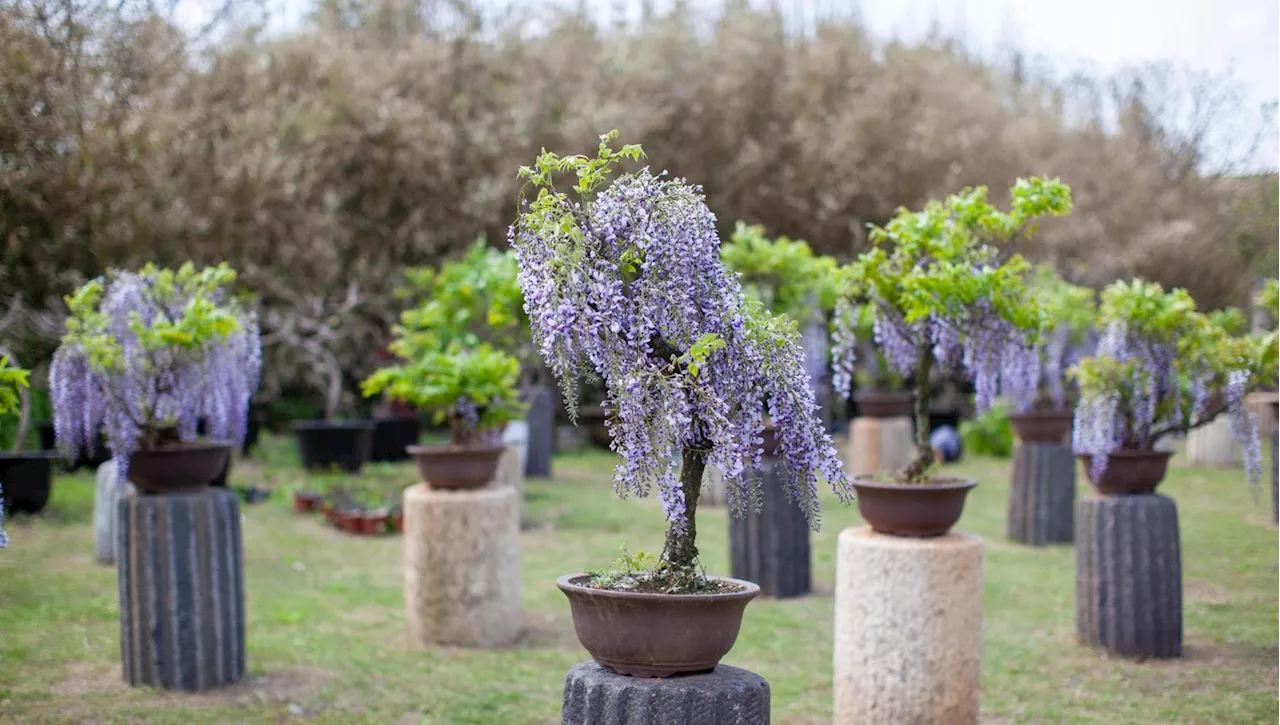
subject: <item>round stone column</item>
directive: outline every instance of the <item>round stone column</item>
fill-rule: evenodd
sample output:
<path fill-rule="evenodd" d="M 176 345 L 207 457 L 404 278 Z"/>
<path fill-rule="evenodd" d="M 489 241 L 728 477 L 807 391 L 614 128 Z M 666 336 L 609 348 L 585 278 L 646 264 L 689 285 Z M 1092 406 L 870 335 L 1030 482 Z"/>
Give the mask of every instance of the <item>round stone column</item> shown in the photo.
<path fill-rule="evenodd" d="M 1007 516 L 1007 536 L 1014 541 L 1035 545 L 1072 542 L 1074 538 L 1075 473 L 1076 461 L 1070 447 L 1059 443 L 1019 442 L 1015 451 Z"/>
<path fill-rule="evenodd" d="M 1210 423 L 1187 433 L 1186 448 L 1187 461 L 1193 466 L 1214 467 L 1243 467 L 1243 447 L 1232 432 L 1232 421 L 1230 416 L 1221 416 Z"/>
<path fill-rule="evenodd" d="M 524 475 L 531 477 L 546 477 L 551 475 L 552 455 L 554 450 L 557 428 L 556 424 L 555 407 L 557 400 L 552 388 L 544 385 L 531 387 L 528 400 L 529 406 L 526 416 L 528 426 Z"/>
<path fill-rule="evenodd" d="M 523 519 L 524 495 L 524 465 L 521 447 L 513 444 L 507 444 L 500 460 L 497 475 L 497 480 L 499 484 L 513 487 L 516 491 L 516 502 L 519 521 Z"/>
<path fill-rule="evenodd" d="M 907 723 L 975 724 L 978 717 L 983 584 L 981 539 L 972 534 L 953 532 L 937 538 L 908 538 L 878 534 L 866 527 L 845 529 L 839 536 L 835 604 L 834 696 L 835 724 L 896 725 Z"/>
<path fill-rule="evenodd" d="M 760 512 L 748 511 L 741 517 L 729 515 L 731 576 L 758 584 L 763 596 L 781 598 L 801 596 L 811 592 L 811 558 L 810 527 L 800 508 L 784 496 L 781 467 L 787 465 L 781 459 L 769 457 L 762 460 L 761 489 L 761 508 Z"/>
<path fill-rule="evenodd" d="M 403 495 L 405 562 L 405 598 L 410 639 L 420 645 L 451 645 L 498 647 L 511 644 L 520 634 L 522 622 L 520 599 L 518 490 L 513 486 L 499 484 L 480 489 L 457 491 L 433 489 L 423 483 L 408 488 Z"/>
<path fill-rule="evenodd" d="M 205 493 L 127 496 L 118 500 L 118 571 L 123 675 L 126 683 L 173 690 L 202 691 L 222 687 L 240 680 L 245 671 L 245 614 L 240 514 L 237 494 L 227 489 L 210 489 Z"/>
<path fill-rule="evenodd" d="M 118 505 L 121 498 L 134 495 L 135 491 L 133 484 L 127 481 L 119 483 L 115 463 L 109 460 L 97 467 L 95 486 L 94 511 L 93 510 L 95 554 L 96 561 L 101 564 L 112 565 L 116 563 L 117 532 L 119 518 Z"/>
<path fill-rule="evenodd" d="M 885 472 L 896 472 L 909 465 L 914 457 L 913 426 L 909 417 L 881 418 L 859 417 L 851 422 L 849 449 L 846 465 L 848 475 L 867 475 Z"/>
<path fill-rule="evenodd" d="M 562 725 L 769 725 L 771 693 L 769 683 L 757 674 L 727 665 L 719 665 L 711 672 L 660 679 L 639 678 L 617 674 L 593 661 L 578 664 L 571 668 L 565 681 L 561 719 Z"/>

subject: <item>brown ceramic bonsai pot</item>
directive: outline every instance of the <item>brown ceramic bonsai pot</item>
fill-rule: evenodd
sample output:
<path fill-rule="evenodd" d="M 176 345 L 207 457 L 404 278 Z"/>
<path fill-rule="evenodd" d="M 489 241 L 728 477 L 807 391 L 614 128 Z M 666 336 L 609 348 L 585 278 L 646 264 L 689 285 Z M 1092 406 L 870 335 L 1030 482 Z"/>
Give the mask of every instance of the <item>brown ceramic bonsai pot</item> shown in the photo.
<path fill-rule="evenodd" d="M 895 392 L 872 392 L 856 393 L 853 397 L 858 409 L 859 416 L 870 418 L 885 418 L 910 417 L 913 413 L 912 407 L 913 399 L 910 393 Z"/>
<path fill-rule="evenodd" d="M 202 490 L 219 477 L 228 464 L 231 446 L 224 443 L 197 441 L 167 445 L 148 450 L 140 450 L 130 456 L 128 478 L 140 492 L 147 494 L 182 493 Z"/>
<path fill-rule="evenodd" d="M 474 489 L 486 486 L 494 479 L 504 447 L 500 445 L 467 445 L 449 444 L 430 446 L 410 446 L 406 449 L 414 459 L 423 482 L 432 488 L 443 489 Z"/>
<path fill-rule="evenodd" d="M 741 591 L 716 594 L 676 595 L 624 592 L 596 589 L 581 585 L 590 575 L 580 573 L 559 577 L 557 585 L 569 599 L 575 630 L 579 640 L 596 662 L 623 675 L 658 678 L 679 674 L 709 671 L 714 668 L 733 646 L 739 631 L 745 606 L 761 591 L 756 584 L 736 579 L 714 577 L 718 581 L 738 585 Z"/>
<path fill-rule="evenodd" d="M 361 513 L 358 519 L 360 533 L 367 535 L 374 535 L 382 533 L 386 525 L 388 517 L 387 513 L 383 510 L 376 511 L 365 511 Z"/>
<path fill-rule="evenodd" d="M 854 477 L 852 481 L 860 514 L 872 529 L 878 533 L 910 537 L 932 537 L 946 535 L 962 514 L 967 493 L 978 484 L 974 479 L 949 478 L 935 479 L 926 483 L 887 483 L 864 477 Z"/>
<path fill-rule="evenodd" d="M 1104 495 L 1125 495 L 1148 494 L 1154 492 L 1166 474 L 1168 461 L 1172 455 L 1171 451 L 1149 451 L 1119 450 L 1108 455 L 1106 468 L 1095 478 L 1091 471 L 1092 455 L 1079 455 L 1085 474 L 1089 479 L 1097 492 Z"/>
<path fill-rule="evenodd" d="M 1033 410 L 1024 413 L 1010 414 L 1009 419 L 1015 434 L 1020 441 L 1031 443 L 1062 443 L 1071 430 L 1074 414 L 1073 410 L 1063 409 L 1062 410 L 1040 411 Z"/>
<path fill-rule="evenodd" d="M 324 502 L 324 497 L 318 493 L 307 491 L 295 491 L 293 494 L 293 508 L 296 513 L 307 513 L 321 508 Z"/>

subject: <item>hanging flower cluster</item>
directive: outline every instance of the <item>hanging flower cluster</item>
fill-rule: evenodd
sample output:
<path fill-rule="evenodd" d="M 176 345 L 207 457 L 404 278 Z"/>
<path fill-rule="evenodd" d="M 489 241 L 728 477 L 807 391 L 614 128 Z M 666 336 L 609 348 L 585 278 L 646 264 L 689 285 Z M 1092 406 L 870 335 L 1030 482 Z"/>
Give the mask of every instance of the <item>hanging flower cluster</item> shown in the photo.
<path fill-rule="evenodd" d="M 1081 400 L 1076 412 L 1073 446 L 1076 453 L 1091 456 L 1091 474 L 1096 477 L 1106 468 L 1109 455 L 1120 450 L 1151 451 L 1163 436 L 1178 436 L 1209 423 L 1225 412 L 1232 416 L 1235 435 L 1244 443 L 1246 469 L 1251 483 L 1260 478 L 1261 456 L 1256 426 L 1244 405 L 1245 395 L 1258 380 L 1265 365 L 1264 351 L 1257 338 L 1232 335 L 1222 324 L 1222 318 L 1197 313 L 1194 301 L 1182 288 L 1166 292 L 1160 285 L 1140 280 L 1115 282 L 1103 291 L 1099 319 L 1105 330 L 1093 356 L 1082 359 L 1072 370 L 1080 386 Z"/>
<path fill-rule="evenodd" d="M 1033 410 L 1064 410 L 1069 406 L 1064 378 L 1069 356 L 1087 348 L 1096 310 L 1093 289 L 1066 283 L 1050 265 L 1037 265 L 1032 276 L 1029 291 L 1036 301 L 1039 311 L 1037 343 L 1031 350 L 1019 350 L 1006 364 L 1002 373 L 1001 394 L 1009 398 L 1015 412 L 1024 413 Z"/>
<path fill-rule="evenodd" d="M 1027 291 L 1024 278 L 1029 266 L 1018 254 L 1005 260 L 991 243 L 1031 234 L 1035 217 L 1066 215 L 1070 207 L 1070 190 L 1058 180 L 1020 179 L 1011 191 L 1011 212 L 1000 212 L 989 203 L 985 187 L 966 190 L 916 212 L 903 209 L 883 228 L 872 228 L 871 239 L 877 246 L 852 264 L 852 277 L 857 283 L 856 298 L 874 309 L 874 339 L 889 365 L 904 377 L 915 377 L 918 457 L 902 477 L 909 482 L 922 482 L 934 456 L 928 441 L 929 376 L 935 367 L 963 371 L 975 381 L 977 409 L 984 410 L 993 403 L 1003 384 L 1011 388 L 1034 387 L 1040 371 L 1035 345 L 1039 311 Z M 833 360 L 842 388 L 837 392 L 848 396 L 857 342 L 849 323 L 842 324 L 834 341 Z"/>
<path fill-rule="evenodd" d="M 238 444 L 246 434 L 249 399 L 258 386 L 261 367 L 260 337 L 256 317 L 228 293 L 237 275 L 226 265 L 198 270 L 188 264 L 175 271 L 149 265 L 138 272 L 114 271 L 85 285 L 66 299 L 71 313 L 66 322 L 66 333 L 50 367 L 50 387 L 58 445 L 65 457 L 72 458 L 95 447 L 99 430 L 104 430 L 122 481 L 132 452 L 195 439 L 201 422 L 209 439 Z"/>
<path fill-rule="evenodd" d="M 604 184 L 615 163 L 643 156 L 639 146 L 610 149 L 613 133 L 602 136 L 597 158 L 561 157 L 545 152 L 520 174 L 539 190 L 536 200 L 526 204 L 508 236 L 519 260 L 521 286 L 534 337 L 544 359 L 562 383 L 571 414 L 576 414 L 576 384 L 583 374 L 601 376 L 607 386 L 607 425 L 621 459 L 613 475 L 618 495 L 647 495 L 654 486 L 674 530 L 685 528 L 696 501 L 688 484 L 708 463 L 722 470 L 735 512 L 758 505 L 758 484 L 750 473 L 760 464 L 765 409 L 778 433 L 789 495 L 817 527 L 819 519 L 817 480 L 822 476 L 843 500 L 850 500 L 850 488 L 830 439 L 818 419 L 795 324 L 745 299 L 737 278 L 722 266 L 716 224 L 699 187 L 642 170 Z M 552 186 L 554 172 L 577 172 L 577 201 Z M 697 472 L 677 471 L 679 457 L 698 468 Z"/>

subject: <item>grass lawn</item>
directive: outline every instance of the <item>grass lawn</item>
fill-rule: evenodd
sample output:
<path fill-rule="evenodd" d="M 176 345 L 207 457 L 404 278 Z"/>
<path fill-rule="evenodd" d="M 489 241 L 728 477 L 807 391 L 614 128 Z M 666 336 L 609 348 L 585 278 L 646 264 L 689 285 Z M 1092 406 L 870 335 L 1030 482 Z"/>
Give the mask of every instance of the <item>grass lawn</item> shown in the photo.
<path fill-rule="evenodd" d="M 115 569 L 93 563 L 91 475 L 57 478 L 52 503 L 40 517 L 9 521 L 10 547 L 0 551 L 0 723 L 136 722 L 161 723 L 557 723 L 563 673 L 587 656 L 573 634 L 567 602 L 554 585 L 555 576 L 611 563 L 620 545 L 652 551 L 661 547 L 663 524 L 656 499 L 616 500 L 609 484 L 611 456 L 595 452 L 559 457 L 552 480 L 529 480 L 522 546 L 522 592 L 526 635 L 511 650 L 414 649 L 405 641 L 400 538 L 358 538 L 327 528 L 318 516 L 297 516 L 288 509 L 287 490 L 306 481 L 287 438 L 266 438 L 257 462 L 244 462 L 233 479 L 276 487 L 269 502 L 244 507 L 244 545 L 248 614 L 248 678 L 216 694 L 188 695 L 129 688 L 121 682 Z M 1007 543 L 1003 535 L 1009 463 L 978 459 L 953 468 L 980 478 L 959 527 L 983 535 L 985 543 L 982 709 L 984 722 L 1244 723 L 1277 721 L 1277 531 L 1267 521 L 1267 505 L 1252 500 L 1241 472 L 1178 468 L 1161 488 L 1180 503 L 1185 584 L 1185 655 L 1181 660 L 1141 663 L 1107 657 L 1075 645 L 1073 611 L 1074 557 L 1070 547 L 1030 548 Z M 813 537 L 815 594 L 804 599 L 750 603 L 739 640 L 725 662 L 758 672 L 772 682 L 774 723 L 830 722 L 834 556 L 839 530 L 860 524 L 858 515 L 828 497 L 823 530 Z M 699 542 L 708 571 L 727 574 L 727 523 L 722 508 L 699 511 Z M 363 474 L 409 485 L 416 479 L 411 464 L 370 466 Z"/>

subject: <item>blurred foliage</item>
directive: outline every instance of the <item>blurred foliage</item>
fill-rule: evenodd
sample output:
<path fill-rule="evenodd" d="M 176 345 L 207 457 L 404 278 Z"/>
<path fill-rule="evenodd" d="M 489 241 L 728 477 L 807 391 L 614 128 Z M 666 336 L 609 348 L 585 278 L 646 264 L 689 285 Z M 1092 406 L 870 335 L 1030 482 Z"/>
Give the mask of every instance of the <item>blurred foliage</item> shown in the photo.
<path fill-rule="evenodd" d="M 770 240 L 761 225 L 749 225 L 738 221 L 728 242 L 722 245 L 721 258 L 726 267 L 739 275 L 744 291 L 767 307 L 771 312 L 789 317 L 799 325 L 803 325 L 819 314 L 830 315 L 840 297 L 847 277 L 839 273 L 839 265 L 833 257 L 814 254 L 807 242 L 782 236 Z"/>
<path fill-rule="evenodd" d="M 1014 434 L 1009 418 L 1007 405 L 997 404 L 971 419 L 962 421 L 959 426 L 959 433 L 962 439 L 965 451 L 971 455 L 1007 458 L 1013 454 Z"/>

